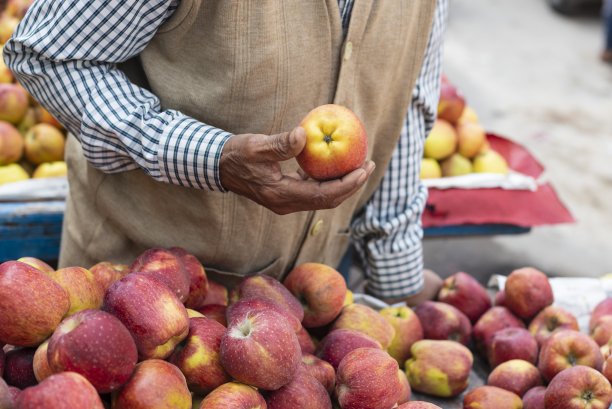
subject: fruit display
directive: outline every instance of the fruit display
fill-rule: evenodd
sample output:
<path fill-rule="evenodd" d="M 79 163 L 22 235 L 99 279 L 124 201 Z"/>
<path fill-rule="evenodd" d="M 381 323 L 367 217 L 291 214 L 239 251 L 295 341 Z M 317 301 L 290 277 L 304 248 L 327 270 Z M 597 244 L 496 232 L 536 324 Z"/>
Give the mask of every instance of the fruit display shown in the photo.
<path fill-rule="evenodd" d="M 465 98 L 461 92 L 443 76 L 442 80 L 440 98 L 438 106 L 438 117 L 424 144 L 424 153 L 420 174 L 422 179 L 427 179 L 467 175 L 473 173 L 483 173 L 506 174 L 510 171 L 506 159 L 490 147 L 485 130 L 481 124 L 475 111 L 466 104 Z"/>
<path fill-rule="evenodd" d="M 66 176 L 67 172 L 64 156 L 66 133 L 61 124 L 47 111 L 35 101 L 17 81 L 0 57 L 0 185 L 17 182 L 29 179 L 61 177 Z M 0 48 L 8 40 L 33 0 L 8 0 L 0 19 Z"/>

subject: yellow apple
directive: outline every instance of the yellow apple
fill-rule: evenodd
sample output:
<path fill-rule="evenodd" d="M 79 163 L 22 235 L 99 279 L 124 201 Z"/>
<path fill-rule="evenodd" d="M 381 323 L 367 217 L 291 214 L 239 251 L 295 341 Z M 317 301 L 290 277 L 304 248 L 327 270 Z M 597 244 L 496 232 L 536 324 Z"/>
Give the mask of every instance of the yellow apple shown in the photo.
<path fill-rule="evenodd" d="M 43 163 L 36 168 L 33 174 L 32 178 L 45 178 L 62 177 L 67 175 L 67 167 L 65 161 L 58 161 L 54 162 Z"/>
<path fill-rule="evenodd" d="M 442 175 L 446 177 L 453 176 L 459 176 L 468 174 L 472 172 L 472 165 L 471 161 L 460 154 L 456 153 L 450 157 L 446 159 L 441 163 Z"/>
<path fill-rule="evenodd" d="M 480 154 L 474 158 L 473 167 L 473 171 L 476 173 L 492 173 L 507 174 L 509 170 L 508 165 L 506 161 L 500 154 L 493 150 L 489 150 L 484 153 Z"/>
<path fill-rule="evenodd" d="M 442 173 L 441 168 L 438 162 L 434 159 L 428 158 L 424 158 L 421 165 L 420 178 L 423 179 L 427 179 L 438 178 L 442 177 Z"/>
<path fill-rule="evenodd" d="M 457 135 L 454 127 L 449 122 L 438 119 L 435 123 L 430 133 L 425 140 L 424 149 L 424 158 L 430 158 L 439 160 L 447 158 L 455 152 L 457 145 Z"/>
<path fill-rule="evenodd" d="M 29 162 L 37 165 L 46 162 L 63 161 L 65 141 L 64 136 L 57 128 L 47 124 L 38 124 L 30 129 L 25 136 L 25 155 Z"/>
<path fill-rule="evenodd" d="M 28 179 L 29 177 L 28 173 L 18 164 L 11 164 L 4 166 L 0 166 L 0 185 L 5 184 L 16 182 Z"/>

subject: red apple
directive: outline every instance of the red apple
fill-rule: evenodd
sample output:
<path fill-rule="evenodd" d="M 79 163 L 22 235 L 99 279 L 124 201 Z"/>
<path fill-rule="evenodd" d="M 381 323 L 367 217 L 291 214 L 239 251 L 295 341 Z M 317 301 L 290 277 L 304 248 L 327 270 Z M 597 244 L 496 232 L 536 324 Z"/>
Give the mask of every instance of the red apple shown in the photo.
<path fill-rule="evenodd" d="M 178 247 L 168 249 L 179 259 L 182 264 L 190 279 L 189 294 L 184 304 L 189 308 L 197 308 L 203 306 L 209 289 L 209 283 L 203 266 L 197 258 L 183 249 Z"/>
<path fill-rule="evenodd" d="M 329 363 L 310 354 L 302 354 L 302 363 L 303 365 L 313 377 L 319 381 L 329 393 L 333 392 L 335 385 L 335 371 L 333 366 Z"/>
<path fill-rule="evenodd" d="M 0 409 L 13 409 L 13 401 L 9 388 L 4 380 L 0 377 Z"/>
<path fill-rule="evenodd" d="M 509 391 L 493 386 L 480 386 L 470 391 L 464 396 L 463 405 L 463 409 L 481 409 L 485 408 L 506 409 L 523 409 L 523 405 L 520 397 Z"/>
<path fill-rule="evenodd" d="M 16 348 L 6 353 L 4 374 L 4 378 L 8 385 L 17 387 L 22 389 L 38 384 L 37 380 L 34 374 L 33 365 L 33 358 L 37 348 Z"/>
<path fill-rule="evenodd" d="M 63 409 L 74 409 L 78 408 L 97 409 L 104 409 L 102 402 L 95 388 L 82 376 L 73 372 L 64 372 L 50 376 L 39 384 L 35 386 L 23 390 L 19 395 L 16 402 L 16 409 L 40 409 L 44 408 Z"/>
<path fill-rule="evenodd" d="M 438 118 L 446 120 L 455 125 L 461 116 L 466 105 L 464 96 L 462 94 L 455 86 L 449 83 L 441 83 L 440 96 L 438 107 Z"/>
<path fill-rule="evenodd" d="M 539 358 L 538 367 L 543 377 L 546 381 L 550 381 L 559 373 L 565 369 L 573 366 L 580 365 L 592 367 L 598 371 L 602 369 L 603 359 L 599 346 L 587 335 L 577 331 L 560 329 L 554 332 L 541 348 Z"/>
<path fill-rule="evenodd" d="M 225 327 L 214 320 L 207 318 L 191 318 L 190 323 L 189 335 L 176 349 L 170 358 L 170 362 L 177 366 L 185 376 L 190 390 L 199 394 L 206 394 L 223 384 L 232 381 L 221 365 L 220 354 L 221 339 L 225 333 Z"/>
<path fill-rule="evenodd" d="M 400 369 L 398 371 L 398 377 L 401 385 L 400 390 L 401 391 L 400 396 L 397 403 L 402 404 L 409 401 L 410 399 L 411 394 L 411 390 L 409 382 L 405 373 L 405 372 Z"/>
<path fill-rule="evenodd" d="M 34 355 L 33 362 L 33 368 L 34 374 L 38 382 L 41 382 L 53 374 L 53 372 L 49 364 L 48 357 L 48 349 L 49 339 L 38 346 Z"/>
<path fill-rule="evenodd" d="M 106 312 L 97 310 L 84 310 L 65 319 L 56 329 L 49 342 L 47 356 L 50 368 L 55 372 L 72 371 L 84 376 L 100 393 L 108 393 L 118 388 L 128 380 L 134 369 L 138 358 L 136 346 L 128 329 L 114 316 Z"/>
<path fill-rule="evenodd" d="M 525 393 L 522 399 L 523 401 L 523 409 L 545 409 L 545 397 L 546 387 L 542 386 L 536 386 Z"/>
<path fill-rule="evenodd" d="M 514 393 L 521 397 L 531 388 L 542 385 L 542 380 L 539 371 L 532 363 L 522 360 L 515 359 L 501 363 L 500 365 L 493 369 L 488 378 L 487 384 L 491 386 L 496 386 Z"/>
<path fill-rule="evenodd" d="M 0 378 L 2 378 L 4 370 L 5 353 L 3 349 L 3 348 L 0 347 Z M 3 345 L 1 344 L 0 344 L 1 347 Z"/>
<path fill-rule="evenodd" d="M 229 382 L 217 388 L 204 398 L 198 409 L 266 409 L 267 407 L 265 400 L 256 389 L 250 386 L 234 382 Z"/>
<path fill-rule="evenodd" d="M 494 306 L 505 306 L 505 291 L 501 290 L 496 293 L 494 300 Z"/>
<path fill-rule="evenodd" d="M 487 353 L 489 364 L 493 368 L 504 362 L 514 359 L 521 359 L 536 365 L 539 350 L 537 342 L 531 333 L 523 328 L 517 328 L 509 327 L 501 330 L 495 333 L 492 338 Z"/>
<path fill-rule="evenodd" d="M 226 287 L 212 280 L 208 280 L 209 287 L 208 292 L 204 300 L 203 305 L 214 304 L 224 305 L 227 306 L 229 298 L 228 297 L 228 291 Z"/>
<path fill-rule="evenodd" d="M 564 370 L 552 379 L 545 393 L 545 409 L 608 409 L 612 401 L 612 389 L 609 382 L 605 377 L 595 370 L 589 367 L 579 365 Z"/>
<path fill-rule="evenodd" d="M 301 322 L 304 317 L 304 311 L 300 303 L 282 283 L 271 277 L 263 275 L 256 275 L 245 278 L 234 290 L 235 298 L 232 303 L 242 299 L 247 299 L 256 298 L 268 300 L 282 308 L 291 312 Z"/>
<path fill-rule="evenodd" d="M 68 293 L 70 300 L 70 308 L 67 315 L 71 315 L 79 311 L 87 309 L 97 309 L 101 307 L 103 302 L 104 292 L 96 280 L 93 274 L 87 269 L 80 267 L 68 267 L 48 273 L 48 275 L 62 287 Z"/>
<path fill-rule="evenodd" d="M 129 271 L 129 266 L 124 264 L 114 264 L 110 262 L 101 262 L 91 267 L 89 271 L 93 274 L 95 279 L 98 284 L 103 290 L 105 292 L 112 283 L 119 280 L 125 276 Z"/>
<path fill-rule="evenodd" d="M 554 299 L 553 292 L 547 277 L 544 273 L 533 268 L 528 267 L 513 271 L 508 277 L 505 284 L 505 304 L 511 311 L 519 317 L 528 320 L 532 318 L 539 312 L 553 303 Z"/>
<path fill-rule="evenodd" d="M 599 317 L 594 323 L 590 333 L 591 337 L 596 341 L 598 345 L 602 346 L 607 344 L 612 338 L 612 315 L 608 315 Z"/>
<path fill-rule="evenodd" d="M 356 349 L 365 347 L 382 349 L 381 344 L 373 338 L 359 331 L 348 329 L 338 329 L 332 331 L 326 336 L 321 341 L 317 348 L 317 356 L 322 359 L 330 363 L 336 370 L 344 357 L 350 352 Z"/>
<path fill-rule="evenodd" d="M 237 381 L 266 390 L 276 390 L 290 382 L 301 363 L 301 352 L 298 340 L 294 330 L 283 316 L 270 309 L 261 309 L 243 317 L 229 322 L 229 326 L 221 342 L 221 363 L 228 373 Z"/>
<path fill-rule="evenodd" d="M 12 402 L 12 405 L 16 405 L 16 402 L 18 397 L 21 393 L 22 390 L 18 388 L 13 386 L 9 386 L 8 388 L 9 392 L 9 395 Z M 2 407 L 0 403 L 0 408 Z"/>
<path fill-rule="evenodd" d="M 482 351 L 487 351 L 490 347 L 491 340 L 496 332 L 506 328 L 514 327 L 519 328 L 524 328 L 525 326 L 523 322 L 513 314 L 505 307 L 500 307 L 496 306 L 487 311 L 476 323 L 473 328 L 473 336 L 477 347 Z"/>
<path fill-rule="evenodd" d="M 113 400 L 113 409 L 158 408 L 192 409 L 192 398 L 183 375 L 177 367 L 165 361 L 157 359 L 150 359 L 139 363 L 128 382 L 117 392 Z"/>
<path fill-rule="evenodd" d="M 471 338 L 472 327 L 468 318 L 461 311 L 449 304 L 431 301 L 426 301 L 415 307 L 415 312 L 418 317 L 423 329 L 423 334 L 425 339 L 443 340 L 451 340 L 467 345 Z"/>
<path fill-rule="evenodd" d="M 602 372 L 603 374 L 608 380 L 612 382 L 612 355 L 608 354 L 608 355 L 604 357 L 605 360 L 603 365 Z"/>
<path fill-rule="evenodd" d="M 579 329 L 578 323 L 574 315 L 560 307 L 552 306 L 548 306 L 535 316 L 529 325 L 528 329 L 535 337 L 535 338 L 540 346 L 549 338 L 553 331 L 560 329 L 569 329 L 578 331 Z"/>
<path fill-rule="evenodd" d="M 17 260 L 18 261 L 19 261 L 27 264 L 39 270 L 44 273 L 49 273 L 55 270 L 49 265 L 43 261 L 33 257 L 23 257 Z"/>
<path fill-rule="evenodd" d="M 597 320 L 601 317 L 607 315 L 612 315 L 612 298 L 608 297 L 596 305 L 596 306 L 591 314 L 589 325 L 589 329 L 592 330 Z"/>
<path fill-rule="evenodd" d="M 227 306 L 218 304 L 208 304 L 199 308 L 198 311 L 206 317 L 212 319 L 216 321 L 225 327 L 227 327 Z"/>
<path fill-rule="evenodd" d="M 267 409 L 284 409 L 288 408 L 313 409 L 332 409 L 331 399 L 327 392 L 321 383 L 310 374 L 304 367 L 300 367 L 291 381 L 279 389 L 271 392 L 266 395 Z"/>
<path fill-rule="evenodd" d="M 406 306 L 400 306 L 398 307 L 388 307 L 381 310 L 380 313 L 395 329 L 395 335 L 388 349 L 388 353 L 396 360 L 402 369 L 405 361 L 410 357 L 410 349 L 413 343 L 424 338 L 423 329 L 419 319 L 412 309 Z"/>
<path fill-rule="evenodd" d="M 191 278 L 179 257 L 170 250 L 161 248 L 152 248 L 141 254 L 130 266 L 130 272 L 136 272 L 153 277 L 161 282 L 174 292 L 181 302 L 185 301 L 189 294 Z"/>
<path fill-rule="evenodd" d="M 353 329 L 364 333 L 377 340 L 381 345 L 383 349 L 387 349 L 390 345 L 395 335 L 395 330 L 391 324 L 381 315 L 378 312 L 367 306 L 359 304 L 351 304 L 345 306 L 337 319 L 332 326 L 332 330 L 341 329 Z"/>
<path fill-rule="evenodd" d="M 396 361 L 384 351 L 376 348 L 358 348 L 348 353 L 341 362 L 337 370 L 336 387 L 335 391 L 340 405 L 343 409 L 367 409 L 371 408 L 384 409 L 390 409 L 397 403 L 401 396 L 401 385 L 397 374 L 399 367 Z"/>
<path fill-rule="evenodd" d="M 274 311 L 283 317 L 290 325 L 294 332 L 299 332 L 302 327 L 300 321 L 291 312 L 268 300 L 255 298 L 251 299 L 243 299 L 238 301 L 227 308 L 226 316 L 229 326 L 236 320 L 244 320 L 248 315 L 258 311 L 266 310 L 270 310 Z"/>
<path fill-rule="evenodd" d="M 126 327 L 130 332 L 136 343 L 140 359 L 159 358 L 166 358 L 171 354 L 175 347 L 179 343 L 187 336 L 189 328 L 189 320 L 186 310 L 173 291 L 159 281 L 142 274 L 129 274 L 120 280 L 112 284 L 106 292 L 103 309 L 117 317 Z"/>
<path fill-rule="evenodd" d="M 24 146 L 23 138 L 17 129 L 11 124 L 0 120 L 0 166 L 2 166 L 18 162 L 21 158 L 23 154 Z"/>
<path fill-rule="evenodd" d="M 327 104 L 318 107 L 309 112 L 300 123 L 306 134 L 306 143 L 304 149 L 296 158 L 298 163 L 305 173 L 316 180 L 329 180 L 339 178 L 362 166 L 366 158 L 368 147 L 367 135 L 363 125 L 357 116 L 349 109 L 341 105 Z"/>
<path fill-rule="evenodd" d="M 302 302 L 304 313 L 303 324 L 305 328 L 320 327 L 328 324 L 338 316 L 343 307 L 347 289 L 345 281 L 341 274 L 334 269 L 326 265 L 318 263 L 304 263 L 291 270 L 283 283 L 295 297 Z"/>
<path fill-rule="evenodd" d="M 314 342 L 310 335 L 305 328 L 302 327 L 296 334 L 301 348 L 302 354 L 314 354 L 316 349 Z"/>
<path fill-rule="evenodd" d="M 396 408 L 398 409 L 442 409 L 442 408 L 438 406 L 428 402 L 420 401 L 413 401 L 402 404 Z"/>
<path fill-rule="evenodd" d="M 459 272 L 444 280 L 443 285 L 438 294 L 438 301 L 450 304 L 462 312 L 474 323 L 491 307 L 491 303 L 489 295 L 486 290 L 477 280 L 467 273 Z"/>
<path fill-rule="evenodd" d="M 19 124 L 27 112 L 29 105 L 27 92 L 21 87 L 15 84 L 0 84 L 0 121 L 5 121 L 15 125 Z"/>
<path fill-rule="evenodd" d="M 11 261 L 0 264 L 0 342 L 20 346 L 36 346 L 48 338 L 71 306 L 66 291 L 59 285 L 43 273 L 25 263 Z M 36 288 L 36 295 L 32 290 Z"/>

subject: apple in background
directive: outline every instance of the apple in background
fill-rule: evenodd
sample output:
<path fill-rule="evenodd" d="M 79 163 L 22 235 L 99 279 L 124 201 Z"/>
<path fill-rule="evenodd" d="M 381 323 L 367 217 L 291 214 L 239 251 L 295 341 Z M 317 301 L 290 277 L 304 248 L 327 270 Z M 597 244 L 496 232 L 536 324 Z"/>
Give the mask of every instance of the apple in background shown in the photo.
<path fill-rule="evenodd" d="M 24 144 L 22 136 L 16 128 L 8 122 L 0 121 L 0 166 L 2 166 L 17 162 L 21 159 L 23 152 Z"/>
<path fill-rule="evenodd" d="M 17 387 L 23 389 L 37 384 L 38 383 L 33 370 L 33 358 L 37 348 L 17 348 L 6 352 L 4 374 L 4 378 L 8 385 Z"/>
<path fill-rule="evenodd" d="M 302 364 L 312 376 L 320 382 L 329 393 L 333 392 L 335 385 L 335 369 L 331 364 L 310 354 L 302 354 Z"/>
<path fill-rule="evenodd" d="M 110 286 L 105 295 L 103 309 L 117 317 L 127 327 L 135 341 L 140 359 L 158 358 L 162 359 L 168 357 L 177 345 L 187 336 L 189 329 L 189 320 L 186 310 L 173 291 L 156 279 L 140 274 L 129 274 Z"/>
<path fill-rule="evenodd" d="M 302 119 L 300 126 L 305 130 L 306 142 L 304 149 L 296 158 L 298 163 L 305 173 L 316 180 L 328 180 L 340 178 L 363 165 L 366 158 L 368 147 L 367 134 L 361 121 L 351 110 L 343 106 L 334 104 L 326 104 L 313 109 Z"/>
<path fill-rule="evenodd" d="M 395 329 L 383 316 L 373 309 L 367 306 L 359 304 L 351 304 L 343 308 L 339 316 L 334 323 L 331 330 L 342 329 L 351 329 L 359 331 L 377 340 L 381 345 L 383 349 L 387 349 L 390 345 L 395 335 Z"/>
<path fill-rule="evenodd" d="M 227 327 L 227 306 L 223 305 L 213 304 L 208 304 L 199 308 L 198 311 L 206 317 L 212 319 L 216 321 L 225 327 Z"/>
<path fill-rule="evenodd" d="M 295 375 L 291 381 L 279 389 L 266 394 L 267 409 L 284 409 L 289 408 L 312 409 L 332 409 L 332 405 L 330 397 L 323 385 L 309 373 L 307 369 L 303 367 L 299 367 Z"/>
<path fill-rule="evenodd" d="M 39 105 L 35 107 L 36 119 L 38 123 L 45 123 L 53 126 L 60 130 L 64 129 L 62 124 L 48 111 L 44 108 Z"/>
<path fill-rule="evenodd" d="M 398 376 L 400 383 L 400 397 L 397 402 L 398 404 L 402 404 L 409 401 L 411 394 L 411 390 L 410 385 L 405 372 L 400 369 L 398 371 Z"/>
<path fill-rule="evenodd" d="M 10 69 L 7 67 L 3 59 L 0 59 L 0 83 L 4 83 L 9 84 L 13 82 L 14 80 L 14 76 Z M 0 49 L 0 52 L 4 53 L 3 52 L 3 45 Z"/>
<path fill-rule="evenodd" d="M 203 266 L 197 258 L 183 249 L 178 247 L 175 247 L 168 250 L 175 255 L 182 264 L 190 279 L 189 293 L 185 303 L 186 307 L 191 308 L 197 308 L 203 306 L 209 289 L 208 280 Z"/>
<path fill-rule="evenodd" d="M 491 301 L 486 289 L 474 278 L 468 274 L 463 272 L 459 272 L 447 278 L 443 281 L 443 285 L 439 292 L 437 297 L 438 301 L 452 305 L 466 315 L 474 324 L 485 312 L 491 308 Z"/>
<path fill-rule="evenodd" d="M 25 156 L 33 165 L 39 165 L 43 163 L 52 162 L 63 161 L 64 157 L 65 138 L 61 131 L 51 125 L 45 124 L 37 124 L 28 130 L 24 137 L 25 147 Z"/>
<path fill-rule="evenodd" d="M 490 347 L 491 341 L 495 333 L 505 328 L 524 328 L 525 326 L 523 322 L 513 314 L 505 307 L 500 307 L 496 306 L 487 311 L 477 322 L 473 328 L 473 337 L 476 343 L 476 345 L 481 351 L 486 352 Z"/>
<path fill-rule="evenodd" d="M 29 105 L 27 92 L 20 86 L 13 84 L 0 84 L 0 121 L 5 121 L 15 125 L 19 124 L 27 112 Z"/>
<path fill-rule="evenodd" d="M 132 373 L 137 362 L 138 355 L 135 343 L 127 328 L 114 316 L 106 312 L 98 310 L 84 310 L 65 319 L 56 329 L 49 341 L 47 357 L 50 368 L 54 373 L 69 371 L 78 373 L 87 379 L 99 393 L 108 393 L 114 391 L 126 382 Z"/>
<path fill-rule="evenodd" d="M 68 267 L 48 273 L 49 277 L 59 284 L 68 293 L 70 300 L 70 308 L 67 315 L 71 315 L 86 309 L 97 309 L 101 307 L 103 302 L 104 292 L 96 280 L 93 274 L 87 269 L 80 267 Z"/>
<path fill-rule="evenodd" d="M 53 374 L 53 372 L 49 364 L 48 357 L 48 349 L 49 339 L 38 346 L 34 355 L 33 362 L 33 368 L 34 374 L 38 382 L 41 382 Z"/>
<path fill-rule="evenodd" d="M 397 403 L 401 396 L 401 384 L 397 374 L 399 367 L 396 361 L 384 351 L 376 348 L 358 348 L 348 353 L 337 368 L 335 392 L 340 406 L 345 409 L 367 409 L 371 408 L 384 409 L 390 409 Z"/>
<path fill-rule="evenodd" d="M 424 145 L 424 157 L 431 159 L 442 160 L 452 155 L 456 151 L 457 141 L 457 135 L 454 127 L 448 122 L 441 119 L 437 119 L 432 129 L 426 139 Z"/>
<path fill-rule="evenodd" d="M 577 331 L 560 329 L 554 332 L 540 349 L 538 367 L 543 377 L 546 381 L 550 381 L 559 373 L 565 369 L 573 366 L 580 365 L 592 367 L 598 371 L 602 369 L 603 359 L 599 346 L 587 335 Z"/>
<path fill-rule="evenodd" d="M 185 376 L 189 389 L 198 394 L 207 394 L 222 384 L 232 381 L 221 365 L 220 354 L 221 339 L 225 333 L 226 328 L 214 320 L 207 318 L 191 318 L 189 333 L 185 340 L 177 346 L 169 361 L 178 367 Z"/>
<path fill-rule="evenodd" d="M 420 401 L 413 401 L 402 404 L 396 408 L 398 409 L 442 409 L 442 408 L 434 404 L 428 402 Z"/>
<path fill-rule="evenodd" d="M 595 324 L 600 317 L 607 315 L 612 315 L 612 298 L 608 297 L 596 305 L 596 306 L 592 312 L 589 324 L 589 329 L 592 330 Z"/>
<path fill-rule="evenodd" d="M 602 346 L 608 343 L 612 337 L 612 315 L 607 315 L 601 317 L 596 320 L 593 327 L 590 332 L 591 337 L 596 341 L 598 345 Z"/>
<path fill-rule="evenodd" d="M 405 361 L 410 357 L 410 349 L 413 343 L 419 340 L 423 339 L 423 329 L 419 319 L 412 309 L 406 306 L 400 306 L 398 307 L 391 307 L 383 308 L 379 313 L 395 328 L 395 335 L 388 349 L 388 353 L 396 360 L 402 369 Z"/>
<path fill-rule="evenodd" d="M 608 354 L 605 358 L 604 365 L 603 363 L 602 373 L 608 380 L 612 382 L 612 355 Z"/>
<path fill-rule="evenodd" d="M 87 408 L 88 409 L 104 409 L 101 399 L 94 387 L 82 376 L 73 372 L 63 372 L 61 373 L 52 375 L 39 384 L 35 386 L 23 390 L 19 395 L 16 402 L 16 408 L 23 409 L 38 409 L 42 408 L 65 409 Z"/>
<path fill-rule="evenodd" d="M 268 300 L 255 298 L 251 299 L 242 299 L 231 305 L 227 309 L 226 315 L 228 324 L 230 325 L 237 320 L 244 320 L 249 315 L 255 312 L 267 310 L 271 310 L 282 316 L 296 333 L 301 330 L 302 326 L 299 320 L 291 312 Z"/>
<path fill-rule="evenodd" d="M 264 309 L 252 312 L 239 319 L 230 320 L 228 328 L 221 341 L 221 362 L 226 371 L 237 381 L 266 390 L 276 390 L 290 382 L 301 363 L 301 351 L 295 331 L 283 316 L 272 310 Z"/>
<path fill-rule="evenodd" d="M 466 122 L 457 126 L 458 144 L 458 152 L 463 156 L 467 158 L 473 158 L 478 155 L 486 139 L 486 131 L 477 123 Z"/>
<path fill-rule="evenodd" d="M 461 116 L 457 122 L 458 127 L 459 126 L 467 123 L 478 124 L 479 124 L 479 120 L 478 115 L 475 110 L 471 107 L 467 105 L 466 105 L 463 111 Z"/>
<path fill-rule="evenodd" d="M 534 268 L 528 267 L 519 269 L 513 271 L 508 277 L 505 284 L 505 304 L 512 312 L 520 318 L 527 320 L 531 319 L 539 312 L 553 303 L 554 299 L 553 292 L 547 277 L 544 273 Z"/>
<path fill-rule="evenodd" d="M 494 298 L 494 305 L 497 306 L 505 306 L 505 291 L 502 290 L 497 292 Z"/>
<path fill-rule="evenodd" d="M 465 99 L 461 92 L 453 85 L 449 83 L 441 83 L 440 96 L 438 107 L 438 118 L 446 120 L 453 124 L 456 124 L 462 115 L 466 105 Z"/>
<path fill-rule="evenodd" d="M 509 391 L 493 386 L 480 386 L 470 391 L 464 396 L 463 405 L 463 409 L 480 409 L 484 408 L 507 409 L 523 409 L 523 404 L 521 398 L 517 395 Z"/>
<path fill-rule="evenodd" d="M 491 386 L 495 386 L 512 392 L 521 397 L 531 388 L 542 385 L 542 380 L 539 371 L 532 363 L 522 360 L 515 359 L 502 363 L 494 369 L 489 375 L 487 384 Z"/>
<path fill-rule="evenodd" d="M 539 349 L 537 341 L 529 331 L 523 328 L 505 328 L 495 333 L 492 338 L 490 345 L 487 351 L 487 355 L 490 366 L 493 368 L 504 362 L 516 359 L 520 359 L 535 365 L 537 361 Z"/>
<path fill-rule="evenodd" d="M 235 382 L 229 382 L 217 388 L 204 398 L 198 409 L 266 409 L 267 405 L 262 395 L 253 387 Z"/>
<path fill-rule="evenodd" d="M 39 344 L 49 337 L 70 307 L 70 301 L 65 290 L 45 274 L 34 268 L 24 263 L 12 261 L 0 264 L 0 343 L 22 346 L 34 346 Z M 36 289 L 36 296 L 33 296 L 32 289 Z"/>
<path fill-rule="evenodd" d="M 204 300 L 203 305 L 215 304 L 227 306 L 229 300 L 228 295 L 228 291 L 226 287 L 212 280 L 208 280 L 209 288 L 208 292 Z"/>
<path fill-rule="evenodd" d="M 437 160 L 429 158 L 423 158 L 421 164 L 420 179 L 433 179 L 442 177 L 442 171 L 440 165 Z"/>
<path fill-rule="evenodd" d="M 472 327 L 468 318 L 461 311 L 449 304 L 431 301 L 426 301 L 415 307 L 415 312 L 418 317 L 423 329 L 424 338 L 436 340 L 452 340 L 463 344 L 468 345 L 471 338 Z"/>
<path fill-rule="evenodd" d="M 539 345 L 541 345 L 549 338 L 553 331 L 560 329 L 569 329 L 579 331 L 578 323 L 574 315 L 560 307 L 552 306 L 548 306 L 538 313 L 531 322 L 528 328 L 531 334 L 533 334 Z"/>
<path fill-rule="evenodd" d="M 150 276 L 158 280 L 169 288 L 174 292 L 181 302 L 185 301 L 189 294 L 191 279 L 179 257 L 170 250 L 161 248 L 152 248 L 139 255 L 135 261 L 130 266 L 130 273 L 135 272 Z"/>
<path fill-rule="evenodd" d="M 317 348 L 317 356 L 322 359 L 330 363 L 336 370 L 344 357 L 350 352 L 356 349 L 365 347 L 382 349 L 381 344 L 373 338 L 357 330 L 345 329 L 338 329 L 332 331 L 322 339 Z"/>
<path fill-rule="evenodd" d="M 525 393 L 522 398 L 523 402 L 523 409 L 545 409 L 545 397 L 546 387 L 542 386 L 536 386 Z"/>
<path fill-rule="evenodd" d="M 192 398 L 183 375 L 177 367 L 165 361 L 157 359 L 151 359 L 138 363 L 130 379 L 115 395 L 113 401 L 113 409 L 152 408 L 192 409 Z"/>
<path fill-rule="evenodd" d="M 300 303 L 282 283 L 272 277 L 263 275 L 256 275 L 245 278 L 234 290 L 235 298 L 232 302 L 235 302 L 241 299 L 258 298 L 268 300 L 282 308 L 291 312 L 301 322 L 304 317 L 304 311 Z"/>
<path fill-rule="evenodd" d="M 473 173 L 483 173 L 506 174 L 509 172 L 509 167 L 505 158 L 497 152 L 490 149 L 488 142 L 485 142 L 481 151 L 473 160 Z"/>
<path fill-rule="evenodd" d="M 93 274 L 95 279 L 98 284 L 103 290 L 105 292 L 112 283 L 119 280 L 129 273 L 129 266 L 124 264 L 114 264 L 110 262 L 101 262 L 88 269 Z"/>
<path fill-rule="evenodd" d="M 44 273 L 50 273 L 54 271 L 54 269 L 49 265 L 43 261 L 33 257 L 23 257 L 17 260 L 17 261 L 25 263 L 31 266 Z"/>
<path fill-rule="evenodd" d="M 595 370 L 589 367 L 583 366 L 577 366 L 566 369 L 553 378 L 548 387 L 545 394 L 545 405 L 546 409 L 580 409 L 584 408 L 595 409 L 608 409 L 612 401 L 612 389 L 609 382 L 605 377 Z"/>
<path fill-rule="evenodd" d="M 316 349 L 315 343 L 306 329 L 302 327 L 296 334 L 298 338 L 298 342 L 299 342 L 302 354 L 314 354 Z"/>
<path fill-rule="evenodd" d="M 445 159 L 440 163 L 441 167 L 442 175 L 444 177 L 460 176 L 465 175 L 472 173 L 472 165 L 471 161 L 467 158 L 458 153 L 454 153 L 449 157 Z"/>
<path fill-rule="evenodd" d="M 304 317 L 302 321 L 303 326 L 307 328 L 316 327 L 320 327 L 328 324 L 338 316 L 343 307 L 347 289 L 346 283 L 342 275 L 334 269 L 326 265 L 318 263 L 304 263 L 291 270 L 285 279 L 283 283 L 296 298 L 301 301 L 304 309 Z"/>
<path fill-rule="evenodd" d="M 4 380 L 0 377 L 0 409 L 12 409 L 13 407 L 13 401 L 10 392 L 9 387 Z"/>
<path fill-rule="evenodd" d="M 32 179 L 43 178 L 47 178 L 66 177 L 68 171 L 66 162 L 62 161 L 43 163 L 37 166 L 32 175 Z"/>
<path fill-rule="evenodd" d="M 467 388 L 469 375 L 473 364 L 473 356 L 469 349 L 463 345 L 453 341 L 439 340 L 424 340 L 414 343 L 411 349 L 412 358 L 405 362 L 406 373 L 412 389 L 413 390 L 440 397 L 452 397 L 458 395 Z"/>
<path fill-rule="evenodd" d="M 349 305 L 354 303 L 354 296 L 352 291 L 348 289 L 347 289 L 343 306 Z"/>

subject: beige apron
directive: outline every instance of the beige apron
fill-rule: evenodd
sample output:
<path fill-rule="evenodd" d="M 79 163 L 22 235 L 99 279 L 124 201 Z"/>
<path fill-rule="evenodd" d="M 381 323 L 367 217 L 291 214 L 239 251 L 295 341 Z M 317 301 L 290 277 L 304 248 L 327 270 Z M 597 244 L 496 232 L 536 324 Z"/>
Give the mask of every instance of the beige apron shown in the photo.
<path fill-rule="evenodd" d="M 60 264 L 89 266 L 102 260 L 130 262 L 146 248 L 179 246 L 196 255 L 213 278 L 231 285 L 241 276 L 260 272 L 280 278 L 296 264 L 309 261 L 337 265 L 348 244 L 350 221 L 375 191 L 383 176 L 397 142 L 424 55 L 435 9 L 435 0 L 356 0 L 347 34 L 343 35 L 337 0 L 182 0 L 179 9 L 158 32 L 139 58 L 140 75 L 127 73 L 134 82 L 147 85 L 161 100 L 163 108 L 176 109 L 199 120 L 234 133 L 272 134 L 293 129 L 308 111 L 317 106 L 332 102 L 348 106 L 363 120 L 369 139 L 369 156 L 378 167 L 364 188 L 336 209 L 280 216 L 236 194 L 204 191 L 155 182 L 140 170 L 107 175 L 88 165 L 75 138 L 71 137 L 67 144 L 70 190 L 64 224 Z M 287 170 L 297 169 L 293 159 L 282 166 Z"/>

